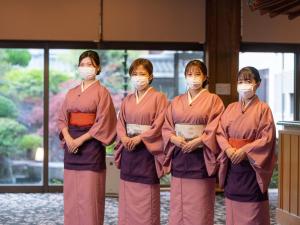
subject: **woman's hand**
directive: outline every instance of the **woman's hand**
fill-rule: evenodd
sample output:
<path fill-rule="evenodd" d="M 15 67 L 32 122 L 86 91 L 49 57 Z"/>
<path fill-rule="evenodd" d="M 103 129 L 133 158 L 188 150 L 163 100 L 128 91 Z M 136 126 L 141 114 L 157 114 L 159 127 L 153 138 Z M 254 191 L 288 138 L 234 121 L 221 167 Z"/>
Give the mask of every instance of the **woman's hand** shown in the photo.
<path fill-rule="evenodd" d="M 130 146 L 132 141 L 130 140 L 132 139 L 126 136 L 125 136 L 121 138 L 121 141 L 125 148 L 128 149 L 129 149 L 129 144 Z"/>
<path fill-rule="evenodd" d="M 183 152 L 185 153 L 189 153 L 197 149 L 202 144 L 202 140 L 200 136 L 199 138 L 196 138 L 188 142 L 187 143 L 182 149 Z"/>
<path fill-rule="evenodd" d="M 184 138 L 179 136 L 174 135 L 172 136 L 171 136 L 170 140 L 173 144 L 182 149 L 187 143 Z"/>
<path fill-rule="evenodd" d="M 242 160 L 246 159 L 247 156 L 244 150 L 243 149 L 239 149 L 235 151 L 231 158 L 231 160 L 233 164 L 237 164 L 241 162 Z"/>
<path fill-rule="evenodd" d="M 138 135 L 136 136 L 132 138 L 131 137 L 131 142 L 129 144 L 129 149 L 128 147 L 129 151 L 133 151 L 138 144 L 141 143 L 142 139 L 141 139 L 140 135 Z"/>
<path fill-rule="evenodd" d="M 227 148 L 225 151 L 226 154 L 229 159 L 231 159 L 231 158 L 234 154 L 236 150 L 235 148 L 229 147 L 231 148 Z"/>
<path fill-rule="evenodd" d="M 74 140 L 71 136 L 67 136 L 66 138 L 65 136 L 65 139 L 68 150 L 69 153 L 73 153 L 77 147 L 75 146 L 77 146 Z"/>

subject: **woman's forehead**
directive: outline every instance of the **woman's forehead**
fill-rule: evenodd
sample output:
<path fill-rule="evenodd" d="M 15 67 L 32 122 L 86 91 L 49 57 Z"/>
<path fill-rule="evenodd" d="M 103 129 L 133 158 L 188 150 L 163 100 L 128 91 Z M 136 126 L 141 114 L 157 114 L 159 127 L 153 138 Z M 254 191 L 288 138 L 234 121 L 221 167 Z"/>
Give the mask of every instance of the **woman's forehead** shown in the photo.
<path fill-rule="evenodd" d="M 202 72 L 200 68 L 197 66 L 193 65 L 191 66 L 187 69 L 187 73 L 201 73 L 202 75 Z"/>
<path fill-rule="evenodd" d="M 145 69 L 143 65 L 140 65 L 136 66 L 133 70 L 133 72 L 144 72 L 148 73 L 146 69 Z"/>
<path fill-rule="evenodd" d="M 253 74 L 247 71 L 246 71 L 239 73 L 238 78 L 238 80 L 255 80 L 255 78 Z"/>

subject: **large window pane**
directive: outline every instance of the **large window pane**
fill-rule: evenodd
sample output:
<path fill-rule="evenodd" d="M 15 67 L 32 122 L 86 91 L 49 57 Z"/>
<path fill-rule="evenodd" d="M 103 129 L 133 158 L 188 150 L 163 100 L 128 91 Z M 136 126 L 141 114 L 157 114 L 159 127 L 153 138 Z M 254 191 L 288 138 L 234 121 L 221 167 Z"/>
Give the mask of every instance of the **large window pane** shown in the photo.
<path fill-rule="evenodd" d="M 43 157 L 43 111 L 43 87 L 44 81 L 43 77 L 44 71 L 44 51 L 39 49 L 0 49 L 0 185 L 42 185 Z"/>

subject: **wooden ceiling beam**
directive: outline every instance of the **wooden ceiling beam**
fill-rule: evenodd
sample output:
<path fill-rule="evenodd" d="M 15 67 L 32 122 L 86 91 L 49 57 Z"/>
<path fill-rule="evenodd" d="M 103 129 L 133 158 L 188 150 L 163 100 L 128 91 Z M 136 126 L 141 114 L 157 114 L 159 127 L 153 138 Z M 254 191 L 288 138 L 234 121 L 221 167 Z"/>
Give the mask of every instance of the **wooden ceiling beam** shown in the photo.
<path fill-rule="evenodd" d="M 288 15 L 288 19 L 291 20 L 299 16 L 300 16 L 300 10 L 298 10 L 292 13 L 289 13 Z"/>
<path fill-rule="evenodd" d="M 280 14 L 284 14 L 290 10 L 291 9 L 299 5 L 300 5 L 300 1 L 296 0 L 297 1 L 294 1 L 282 6 L 279 8 L 275 10 L 272 10 L 269 15 L 270 15 L 271 19 L 272 18 L 279 15 Z"/>

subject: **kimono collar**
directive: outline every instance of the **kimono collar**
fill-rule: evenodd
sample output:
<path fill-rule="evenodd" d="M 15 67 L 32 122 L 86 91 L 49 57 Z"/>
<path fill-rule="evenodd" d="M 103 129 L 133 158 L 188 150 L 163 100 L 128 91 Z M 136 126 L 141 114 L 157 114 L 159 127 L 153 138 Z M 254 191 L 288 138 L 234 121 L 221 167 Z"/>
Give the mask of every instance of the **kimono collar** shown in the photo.
<path fill-rule="evenodd" d="M 100 81 L 96 79 L 96 80 L 89 84 L 90 85 L 84 86 L 84 82 L 82 80 L 81 85 L 81 92 L 83 92 L 95 83 Z"/>
<path fill-rule="evenodd" d="M 241 99 L 240 102 L 240 108 L 242 113 L 244 113 L 250 106 L 259 101 L 259 99 L 257 95 L 255 95 L 244 107 L 244 103 Z"/>
<path fill-rule="evenodd" d="M 202 93 L 205 91 L 207 91 L 207 89 L 203 88 L 196 96 L 195 95 L 193 99 L 189 91 L 187 91 L 188 98 L 188 102 L 190 106 L 201 94 Z"/>
<path fill-rule="evenodd" d="M 153 87 L 149 87 L 142 96 L 139 97 L 137 93 L 137 91 L 135 91 L 136 103 L 137 105 L 140 101 L 141 103 L 141 101 L 152 88 Z"/>

